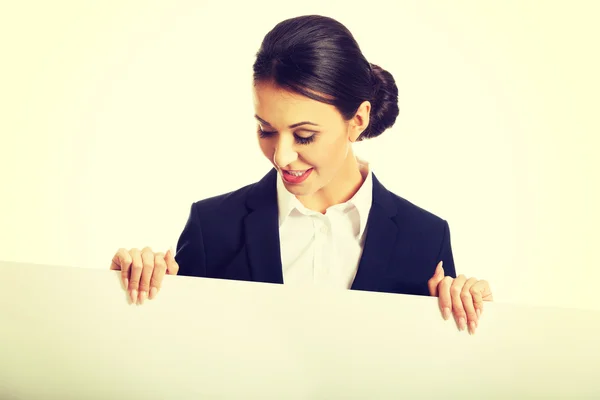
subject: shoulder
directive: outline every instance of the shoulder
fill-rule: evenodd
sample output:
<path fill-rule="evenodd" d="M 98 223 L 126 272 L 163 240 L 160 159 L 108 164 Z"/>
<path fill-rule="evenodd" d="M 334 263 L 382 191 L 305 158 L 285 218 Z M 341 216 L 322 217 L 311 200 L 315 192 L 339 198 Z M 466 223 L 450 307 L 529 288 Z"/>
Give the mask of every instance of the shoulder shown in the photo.
<path fill-rule="evenodd" d="M 444 219 L 430 211 L 429 211 L 394 193 L 390 192 L 391 197 L 396 205 L 398 211 L 398 215 L 404 218 L 415 220 L 428 224 L 436 224 L 445 223 Z"/>
<path fill-rule="evenodd" d="M 404 238 L 437 246 L 442 241 L 449 236 L 450 227 L 447 221 L 443 218 L 395 194 L 390 192 L 391 196 L 397 208 L 397 214 L 392 218 Z"/>
<path fill-rule="evenodd" d="M 252 183 L 235 190 L 225 193 L 213 196 L 194 202 L 192 206 L 198 214 L 205 216 L 236 213 L 236 211 L 241 211 L 246 210 L 246 202 L 249 194 L 256 184 L 257 183 Z"/>
<path fill-rule="evenodd" d="M 257 204 L 267 204 L 271 202 L 276 202 L 276 192 L 275 183 L 276 175 L 275 170 L 272 170 L 258 181 L 244 186 L 232 191 L 200 200 L 193 203 L 192 207 L 197 214 L 210 218 L 211 216 L 218 217 L 226 216 L 235 217 L 241 217 L 247 214 L 249 209 Z"/>
<path fill-rule="evenodd" d="M 374 179 L 374 202 L 379 202 L 392 216 L 397 225 L 402 226 L 411 230 L 432 232 L 431 230 L 438 232 L 445 230 L 447 225 L 446 220 L 430 211 L 387 189 L 378 181 Z"/>

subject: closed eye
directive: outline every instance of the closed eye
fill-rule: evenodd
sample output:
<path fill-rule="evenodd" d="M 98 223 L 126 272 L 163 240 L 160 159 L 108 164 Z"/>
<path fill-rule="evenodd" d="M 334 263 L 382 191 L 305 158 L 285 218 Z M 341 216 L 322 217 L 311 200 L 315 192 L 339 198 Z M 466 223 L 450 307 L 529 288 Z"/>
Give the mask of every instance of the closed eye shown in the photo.
<path fill-rule="evenodd" d="M 314 134 L 309 137 L 302 137 L 295 134 L 294 133 L 294 137 L 297 143 L 300 144 L 305 145 L 313 142 L 315 139 L 316 134 Z M 272 137 L 278 133 L 275 131 L 265 131 L 259 128 L 258 131 L 260 138 L 268 138 Z"/>

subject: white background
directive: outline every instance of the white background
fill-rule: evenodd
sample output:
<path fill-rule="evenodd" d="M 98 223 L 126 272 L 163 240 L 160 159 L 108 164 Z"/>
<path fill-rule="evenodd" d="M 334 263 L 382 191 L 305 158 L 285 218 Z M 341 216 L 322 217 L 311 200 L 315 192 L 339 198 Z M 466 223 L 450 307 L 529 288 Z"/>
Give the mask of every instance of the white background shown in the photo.
<path fill-rule="evenodd" d="M 305 14 L 321 14 L 336 18 L 352 31 L 368 60 L 393 73 L 399 88 L 401 113 L 395 126 L 377 139 L 356 145 L 357 153 L 371 162 L 374 172 L 388 189 L 449 221 L 457 272 L 489 280 L 498 301 L 600 308 L 595 294 L 600 275 L 595 253 L 599 212 L 597 144 L 600 83 L 596 1 L 492 1 L 331 2 L 210 2 L 168 1 L 44 2 L 17 1 L 0 5 L 0 167 L 2 190 L 0 201 L 0 259 L 5 260 L 106 269 L 117 247 L 150 247 L 164 251 L 175 244 L 194 201 L 238 188 L 261 178 L 270 168 L 257 147 L 251 97 L 251 65 L 263 37 L 279 20 Z"/>

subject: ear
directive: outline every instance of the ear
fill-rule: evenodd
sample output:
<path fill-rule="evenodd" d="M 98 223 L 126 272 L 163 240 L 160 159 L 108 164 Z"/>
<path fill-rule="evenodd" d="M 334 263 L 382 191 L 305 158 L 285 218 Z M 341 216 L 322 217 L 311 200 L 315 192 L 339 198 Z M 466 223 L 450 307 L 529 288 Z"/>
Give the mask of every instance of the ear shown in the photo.
<path fill-rule="evenodd" d="M 353 118 L 349 122 L 349 138 L 351 142 L 356 142 L 365 129 L 369 126 L 371 105 L 369 101 L 364 101 L 359 107 L 356 112 Z"/>

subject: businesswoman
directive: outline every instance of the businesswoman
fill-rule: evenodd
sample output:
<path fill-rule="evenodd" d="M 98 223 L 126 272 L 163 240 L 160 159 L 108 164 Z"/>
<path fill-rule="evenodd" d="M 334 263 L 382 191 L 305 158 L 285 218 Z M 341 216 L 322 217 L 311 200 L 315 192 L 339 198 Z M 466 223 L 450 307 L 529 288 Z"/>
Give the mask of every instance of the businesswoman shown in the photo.
<path fill-rule="evenodd" d="M 366 60 L 351 33 L 340 23 L 330 18 L 313 15 L 288 19 L 276 25 L 264 38 L 253 67 L 253 93 L 258 142 L 262 153 L 273 163 L 273 168 L 259 181 L 229 193 L 199 201 L 192 205 L 189 217 L 177 244 L 177 252 L 155 253 L 149 248 L 117 251 L 110 269 L 121 270 L 124 285 L 133 302 L 143 303 L 145 299 L 155 297 L 165 274 L 297 285 L 320 285 L 333 288 L 438 296 L 444 320 L 454 315 L 460 330 L 475 331 L 484 302 L 493 299 L 487 282 L 456 275 L 447 222 L 387 190 L 370 169 L 369 164 L 353 155 L 353 142 L 375 138 L 393 125 L 399 113 L 397 87 L 391 74 Z"/>

